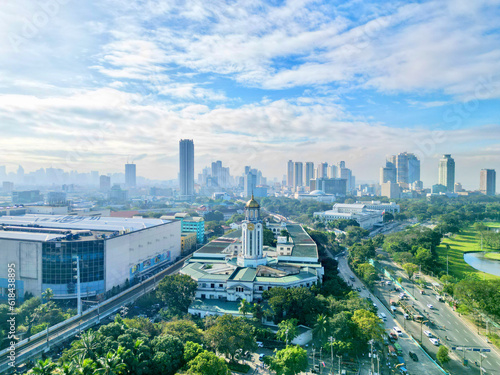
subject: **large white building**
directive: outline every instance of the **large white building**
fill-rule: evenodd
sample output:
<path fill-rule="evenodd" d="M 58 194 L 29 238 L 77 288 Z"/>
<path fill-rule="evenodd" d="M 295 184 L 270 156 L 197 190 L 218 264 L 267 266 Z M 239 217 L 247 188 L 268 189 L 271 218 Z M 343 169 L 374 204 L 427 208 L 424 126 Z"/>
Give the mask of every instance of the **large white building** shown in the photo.
<path fill-rule="evenodd" d="M 320 212 L 315 212 L 312 216 L 320 219 L 325 222 L 335 221 L 341 219 L 354 220 L 364 229 L 370 229 L 383 222 L 383 210 L 376 210 L 370 209 L 364 204 L 359 203 L 353 204 L 346 204 L 336 203 L 331 210 Z"/>
<path fill-rule="evenodd" d="M 197 251 L 180 272 L 189 276 L 197 281 L 196 301 L 189 309 L 190 313 L 202 316 L 209 314 L 222 314 L 232 311 L 237 313 L 237 308 L 235 303 L 243 299 L 251 303 L 261 301 L 263 292 L 273 287 L 309 287 L 316 283 L 321 282 L 324 270 L 319 261 L 317 246 L 301 226 L 296 224 L 289 224 L 283 227 L 289 232 L 290 238 L 279 236 L 276 248 L 263 246 L 263 224 L 260 218 L 260 206 L 253 198 L 246 203 L 245 218 L 241 229 L 214 240 Z"/>
<path fill-rule="evenodd" d="M 51 288 L 56 299 L 76 298 L 75 262 L 78 256 L 80 266 L 81 296 L 99 296 L 116 286 L 123 285 L 127 280 L 133 283 L 174 261 L 180 255 L 181 241 L 181 222 L 157 219 L 46 215 L 25 215 L 21 216 L 0 216 L 0 252 L 3 264 L 14 264 L 17 295 L 23 299 L 24 293 L 29 292 L 38 297 L 45 289 Z M 7 267 L 3 267 L 0 271 L 0 298 L 6 298 L 8 276 Z"/>

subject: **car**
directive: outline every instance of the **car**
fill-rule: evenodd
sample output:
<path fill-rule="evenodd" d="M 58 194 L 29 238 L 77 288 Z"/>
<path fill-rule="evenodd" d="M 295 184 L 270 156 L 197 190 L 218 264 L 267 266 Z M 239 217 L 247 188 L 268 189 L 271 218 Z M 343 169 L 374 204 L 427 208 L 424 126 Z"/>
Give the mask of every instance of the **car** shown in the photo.
<path fill-rule="evenodd" d="M 435 338 L 429 338 L 429 339 L 433 345 L 438 346 L 440 345 L 439 339 Z"/>
<path fill-rule="evenodd" d="M 258 341 L 256 342 L 258 347 L 261 348 L 263 348 L 264 347 L 263 342 Z"/>
<path fill-rule="evenodd" d="M 266 356 L 266 355 L 262 353 L 260 354 L 259 355 L 259 361 L 263 361 Z"/>
<path fill-rule="evenodd" d="M 410 319 L 410 315 L 406 313 L 404 313 L 404 317 L 407 321 L 408 320 Z"/>
<path fill-rule="evenodd" d="M 403 334 L 403 333 L 400 328 L 396 326 L 396 327 L 393 328 L 394 332 L 399 336 L 402 336 Z"/>
<path fill-rule="evenodd" d="M 363 285 L 362 288 L 364 290 L 367 288 Z"/>
<path fill-rule="evenodd" d="M 387 319 L 385 315 L 386 314 L 381 313 L 379 314 L 378 315 L 378 316 L 381 320 L 385 322 Z"/>
<path fill-rule="evenodd" d="M 361 292 L 361 288 L 359 287 L 358 287 L 355 289 L 359 292 Z"/>
<path fill-rule="evenodd" d="M 433 336 L 433 335 L 430 331 L 426 330 L 423 331 L 423 332 L 427 337 L 432 338 Z"/>
<path fill-rule="evenodd" d="M 396 340 L 398 339 L 398 335 L 396 333 L 392 332 L 390 332 L 389 335 L 391 339 L 395 341 Z"/>
<path fill-rule="evenodd" d="M 418 362 L 418 358 L 417 354 L 411 351 L 409 351 L 409 355 L 410 357 L 413 361 Z"/>
<path fill-rule="evenodd" d="M 386 281 L 386 285 L 389 285 L 387 286 L 391 285 L 391 282 L 390 281 Z"/>
<path fill-rule="evenodd" d="M 432 304 L 427 304 L 427 307 L 431 310 L 434 308 Z"/>

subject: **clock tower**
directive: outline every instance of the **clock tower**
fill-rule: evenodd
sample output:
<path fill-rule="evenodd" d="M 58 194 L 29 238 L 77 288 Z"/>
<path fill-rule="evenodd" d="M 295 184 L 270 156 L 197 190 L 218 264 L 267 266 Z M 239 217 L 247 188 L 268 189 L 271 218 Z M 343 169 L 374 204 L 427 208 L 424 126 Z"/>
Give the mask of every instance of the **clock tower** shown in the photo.
<path fill-rule="evenodd" d="M 237 262 L 239 266 L 246 267 L 253 267 L 255 268 L 259 265 L 265 265 L 267 261 L 263 254 L 263 225 L 260 219 L 260 206 L 253 196 L 251 198 L 246 204 L 245 209 L 245 219 L 242 224 L 242 252 L 239 256 Z"/>

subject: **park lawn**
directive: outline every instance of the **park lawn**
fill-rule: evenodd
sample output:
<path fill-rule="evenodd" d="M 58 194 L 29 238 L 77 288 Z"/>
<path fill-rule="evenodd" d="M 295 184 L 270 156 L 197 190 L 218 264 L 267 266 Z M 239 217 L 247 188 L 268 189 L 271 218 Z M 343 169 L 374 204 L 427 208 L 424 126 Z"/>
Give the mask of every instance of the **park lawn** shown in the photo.
<path fill-rule="evenodd" d="M 484 224 L 489 227 L 494 228 L 500 228 L 500 222 L 485 222 Z"/>
<path fill-rule="evenodd" d="M 489 252 L 484 255 L 485 257 L 486 258 L 494 260 L 500 260 L 500 253 L 496 252 Z"/>
<path fill-rule="evenodd" d="M 476 232 L 472 226 L 451 238 L 444 238 L 441 243 L 441 245 L 437 248 L 437 252 L 444 267 L 443 268 L 446 272 L 446 244 L 450 244 L 450 250 L 448 254 L 449 264 L 449 274 L 460 279 L 465 277 L 469 273 L 475 273 L 482 279 L 499 279 L 499 277 L 479 271 L 469 265 L 464 261 L 463 256 L 465 252 L 477 251 L 481 251 L 480 239 L 476 234 Z M 493 226 L 489 224 L 496 224 L 500 225 L 500 223 L 488 223 L 488 226 Z"/>

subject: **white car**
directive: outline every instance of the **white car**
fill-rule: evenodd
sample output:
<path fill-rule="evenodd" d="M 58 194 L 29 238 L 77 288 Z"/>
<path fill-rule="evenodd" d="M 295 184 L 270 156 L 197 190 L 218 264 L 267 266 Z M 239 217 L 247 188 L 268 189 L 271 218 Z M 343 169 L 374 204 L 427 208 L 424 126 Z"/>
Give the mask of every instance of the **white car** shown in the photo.
<path fill-rule="evenodd" d="M 428 337 L 431 338 L 433 337 L 433 335 L 430 331 L 426 330 L 422 332 Z"/>
<path fill-rule="evenodd" d="M 387 319 L 386 315 L 384 313 L 380 313 L 379 315 L 378 313 L 378 316 L 381 320 L 385 322 Z"/>
<path fill-rule="evenodd" d="M 394 327 L 393 329 L 396 333 L 398 336 L 402 336 L 403 334 L 400 328 L 398 327 Z"/>
<path fill-rule="evenodd" d="M 433 309 L 433 305 L 431 304 L 427 304 L 427 306 L 431 311 Z"/>
<path fill-rule="evenodd" d="M 439 346 L 440 344 L 439 339 L 435 338 L 429 338 L 429 339 L 433 345 L 434 344 L 435 346 Z"/>

